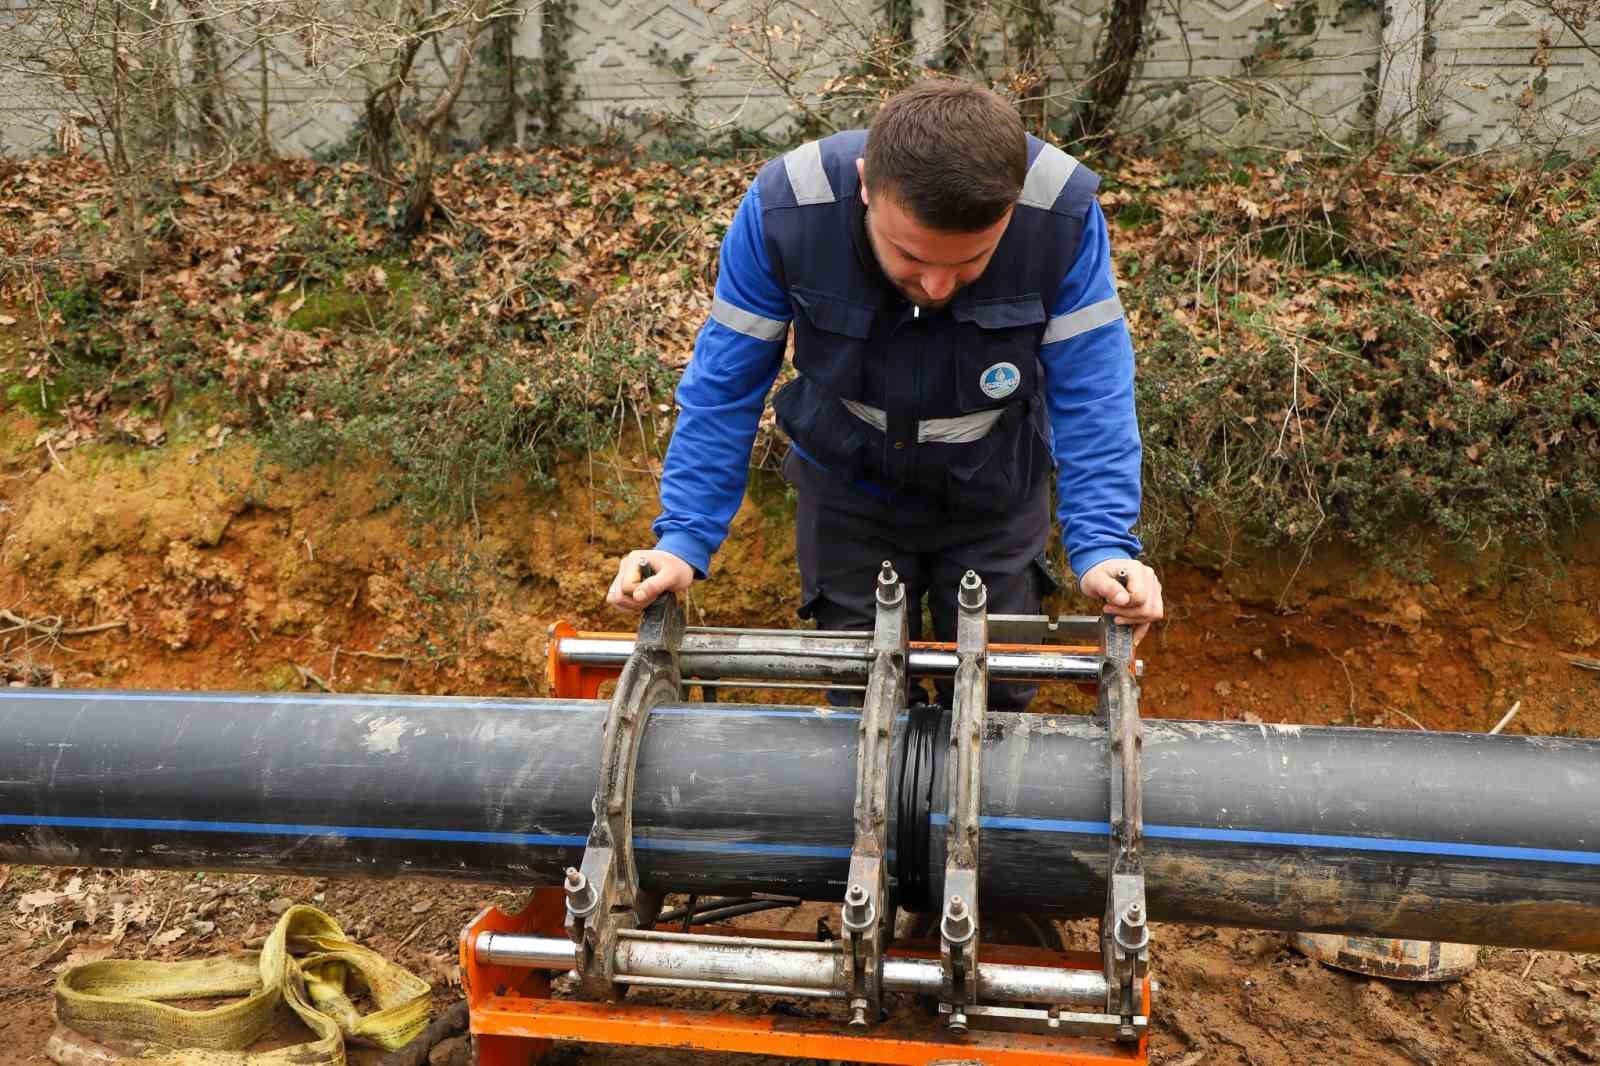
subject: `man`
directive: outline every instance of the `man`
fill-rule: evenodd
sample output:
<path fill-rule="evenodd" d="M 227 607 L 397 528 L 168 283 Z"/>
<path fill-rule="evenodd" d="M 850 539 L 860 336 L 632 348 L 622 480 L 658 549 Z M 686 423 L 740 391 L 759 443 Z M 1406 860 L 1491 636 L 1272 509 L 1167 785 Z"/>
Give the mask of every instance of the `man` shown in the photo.
<path fill-rule="evenodd" d="M 954 640 L 957 581 L 970 568 L 985 580 L 992 613 L 1035 613 L 1054 583 L 1045 564 L 1052 465 L 1069 562 L 1083 592 L 1141 636 L 1163 613 L 1160 582 L 1137 558 L 1141 449 L 1134 407 L 1132 346 L 1115 289 L 1105 220 L 1094 197 L 1100 179 L 1062 151 L 1026 135 L 1014 107 L 989 90 L 950 79 L 921 82 L 887 101 L 867 131 L 846 131 L 796 149 L 765 165 L 747 194 L 723 243 L 713 307 L 677 393 L 680 413 L 663 468 L 656 549 L 630 552 L 621 562 L 606 600 L 631 612 L 706 575 L 744 494 L 751 448 L 766 394 L 777 376 L 792 323 L 797 376 L 772 401 L 792 447 L 783 470 L 797 491 L 797 551 L 802 587 L 801 615 L 825 629 L 870 630 L 879 563 L 890 559 L 908 587 L 914 640 L 921 636 L 920 597 L 926 592 L 937 637 Z M 1025 706 L 1032 688 L 995 686 L 992 706 Z"/>

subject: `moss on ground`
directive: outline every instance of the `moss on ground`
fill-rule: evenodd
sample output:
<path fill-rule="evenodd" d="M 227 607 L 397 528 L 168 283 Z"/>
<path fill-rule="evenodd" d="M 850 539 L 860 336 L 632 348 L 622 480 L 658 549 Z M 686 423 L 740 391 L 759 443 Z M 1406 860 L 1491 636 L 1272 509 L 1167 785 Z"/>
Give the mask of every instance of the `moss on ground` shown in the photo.
<path fill-rule="evenodd" d="M 383 257 L 345 271 L 335 283 L 314 286 L 304 293 L 300 307 L 288 316 L 285 323 L 288 328 L 301 331 L 361 329 L 380 330 L 397 317 L 402 317 L 410 311 L 419 273 L 398 257 Z M 383 272 L 380 288 L 374 270 Z"/>

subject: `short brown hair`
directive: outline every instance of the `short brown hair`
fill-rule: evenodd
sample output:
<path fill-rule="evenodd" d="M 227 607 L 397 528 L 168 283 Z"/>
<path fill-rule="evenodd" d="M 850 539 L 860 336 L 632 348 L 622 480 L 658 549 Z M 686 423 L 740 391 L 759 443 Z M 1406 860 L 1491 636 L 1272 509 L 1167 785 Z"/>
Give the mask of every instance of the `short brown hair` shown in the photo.
<path fill-rule="evenodd" d="M 931 79 L 918 82 L 889 99 L 872 120 L 865 149 L 865 174 L 869 195 L 888 195 L 926 227 L 953 232 L 971 232 L 993 226 L 1018 199 L 1026 176 L 1027 140 L 1018 111 L 999 94 L 977 85 L 953 79 Z"/>

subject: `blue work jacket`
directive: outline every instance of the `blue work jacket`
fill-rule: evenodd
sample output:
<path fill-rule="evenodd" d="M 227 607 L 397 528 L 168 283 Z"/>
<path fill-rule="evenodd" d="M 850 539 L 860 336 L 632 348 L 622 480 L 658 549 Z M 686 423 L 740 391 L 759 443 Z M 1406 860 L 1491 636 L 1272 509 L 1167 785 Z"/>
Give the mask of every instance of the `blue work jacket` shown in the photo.
<path fill-rule="evenodd" d="M 713 309 L 677 392 L 681 411 L 663 469 L 658 545 L 705 573 L 743 496 L 754 433 L 793 324 L 796 377 L 773 399 L 776 416 L 801 456 L 866 492 L 940 500 L 961 511 L 1005 512 L 1039 490 L 1053 465 L 1058 472 L 1059 512 L 1072 569 L 1079 575 L 1103 559 L 1133 557 L 1141 548 L 1131 529 L 1139 510 L 1140 445 L 1133 405 L 1133 354 L 1113 278 L 1104 218 L 1094 198 L 1099 178 L 1065 153 L 1030 136 L 1028 174 L 1014 214 L 985 272 L 937 310 L 918 310 L 883 276 L 867 240 L 855 160 L 864 153 L 865 132 L 849 131 L 800 147 L 762 168 L 724 241 Z"/>

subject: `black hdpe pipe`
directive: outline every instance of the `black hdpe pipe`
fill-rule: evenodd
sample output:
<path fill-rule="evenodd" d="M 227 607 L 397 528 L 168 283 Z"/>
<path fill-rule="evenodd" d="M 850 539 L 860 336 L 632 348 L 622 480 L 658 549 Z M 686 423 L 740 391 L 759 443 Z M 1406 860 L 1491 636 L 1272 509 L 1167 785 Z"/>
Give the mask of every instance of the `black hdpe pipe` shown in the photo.
<path fill-rule="evenodd" d="M 449 878 L 482 882 L 551 882 L 580 859 L 590 823 L 603 704 L 584 701 L 37 690 L 0 690 L 0 862 Z M 1156 919 L 1600 952 L 1600 740 L 1145 721 L 1144 801 L 1149 914 Z M 658 708 L 642 741 L 635 795 L 636 862 L 646 887 L 689 893 L 770 893 L 833 901 L 841 896 L 851 839 L 856 718 L 852 712 L 717 704 Z M 1093 916 L 1102 910 L 1107 843 L 1104 732 L 1088 718 L 991 713 L 984 745 L 982 883 L 984 906 L 1043 915 Z M 937 896 L 943 867 L 943 770 L 949 715 L 930 710 L 898 721 L 890 837 L 901 904 L 916 910 Z"/>

